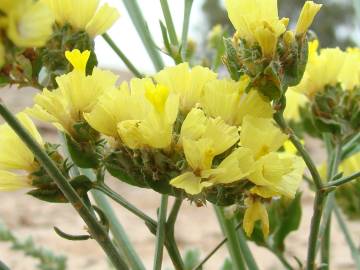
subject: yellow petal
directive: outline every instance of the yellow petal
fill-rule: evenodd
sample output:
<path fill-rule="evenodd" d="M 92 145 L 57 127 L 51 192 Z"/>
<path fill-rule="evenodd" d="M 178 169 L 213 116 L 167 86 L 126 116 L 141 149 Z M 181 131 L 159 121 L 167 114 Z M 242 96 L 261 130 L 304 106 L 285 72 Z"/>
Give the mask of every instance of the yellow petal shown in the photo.
<path fill-rule="evenodd" d="M 245 212 L 243 223 L 243 227 L 246 234 L 249 238 L 251 236 L 256 222 L 260 220 L 262 226 L 262 230 L 264 237 L 267 237 L 269 233 L 269 221 L 267 211 L 264 205 L 260 202 L 249 198 L 244 201 L 247 207 L 247 208 Z"/>
<path fill-rule="evenodd" d="M 251 150 L 243 147 L 240 147 L 233 152 L 223 160 L 215 170 L 215 174 L 210 175 L 209 180 L 214 184 L 228 184 L 237 181 L 241 180 L 248 176 L 253 170 L 254 161 Z"/>
<path fill-rule="evenodd" d="M 112 25 L 117 21 L 120 16 L 120 14 L 117 9 L 111 7 L 106 3 L 97 11 L 94 17 L 90 20 L 85 29 L 88 34 L 92 37 L 94 37 L 98 35 L 101 35 L 111 28 Z"/>
<path fill-rule="evenodd" d="M 286 107 L 284 113 L 284 115 L 285 119 L 290 120 L 296 121 L 296 122 L 300 121 L 300 114 L 299 109 L 304 106 L 307 102 L 309 102 L 308 98 L 303 94 L 297 92 L 290 88 L 286 91 Z"/>
<path fill-rule="evenodd" d="M 7 33 L 9 37 L 17 46 L 22 47 L 39 47 L 45 45 L 49 38 L 52 33 L 52 28 L 54 21 L 54 16 L 51 11 L 47 5 L 40 1 L 32 2 L 34 1 L 25 1 L 20 5 L 19 5 L 8 13 L 8 26 Z"/>
<path fill-rule="evenodd" d="M 71 63 L 74 69 L 75 70 L 80 72 L 85 73 L 88 60 L 90 56 L 90 51 L 88 50 L 81 52 L 77 49 L 75 49 L 71 51 L 66 51 L 65 54 L 66 59 Z"/>
<path fill-rule="evenodd" d="M 206 128 L 207 119 L 204 113 L 201 109 L 195 108 L 193 108 L 187 115 L 185 119 L 182 124 L 180 135 L 180 143 L 184 138 L 193 140 L 197 140 L 203 136 L 205 132 Z"/>
<path fill-rule="evenodd" d="M 298 20 L 296 28 L 296 35 L 301 35 L 305 34 L 312 23 L 316 15 L 319 11 L 322 6 L 322 4 L 317 4 L 312 1 L 306 1 L 303 7 Z"/>
<path fill-rule="evenodd" d="M 15 191 L 20 189 L 32 187 L 28 180 L 26 176 L 23 176 L 19 175 L 6 171 L 0 170 L 0 191 Z"/>
<path fill-rule="evenodd" d="M 194 171 L 200 171 L 210 169 L 212 164 L 212 161 L 215 156 L 214 141 L 205 138 L 197 140 L 193 140 L 184 138 L 183 141 L 184 154 L 189 165 Z"/>
<path fill-rule="evenodd" d="M 271 152 L 279 149 L 288 138 L 279 128 L 275 126 L 273 119 L 260 118 L 249 116 L 244 117 L 242 128 L 240 135 L 240 144 L 245 147 L 250 148 L 253 152 L 256 159 Z M 266 136 L 263 135 L 266 134 Z"/>
<path fill-rule="evenodd" d="M 207 187 L 211 186 L 211 183 L 204 181 L 202 182 L 200 177 L 195 176 L 194 174 L 190 172 L 186 172 L 186 173 L 180 175 L 174 178 L 170 181 L 170 184 L 175 187 L 178 188 L 185 190 L 185 192 L 191 195 L 195 195 L 200 193 L 205 187 Z"/>

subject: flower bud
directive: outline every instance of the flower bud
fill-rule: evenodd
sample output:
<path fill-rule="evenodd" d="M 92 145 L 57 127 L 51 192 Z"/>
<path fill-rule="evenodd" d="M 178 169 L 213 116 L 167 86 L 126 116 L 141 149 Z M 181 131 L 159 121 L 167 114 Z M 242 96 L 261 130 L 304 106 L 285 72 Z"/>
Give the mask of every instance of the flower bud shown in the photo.
<path fill-rule="evenodd" d="M 307 1 L 304 5 L 297 23 L 296 30 L 296 35 L 299 36 L 305 34 L 312 23 L 314 19 L 314 18 L 319 11 L 322 6 L 322 4 L 317 4 L 312 1 Z"/>

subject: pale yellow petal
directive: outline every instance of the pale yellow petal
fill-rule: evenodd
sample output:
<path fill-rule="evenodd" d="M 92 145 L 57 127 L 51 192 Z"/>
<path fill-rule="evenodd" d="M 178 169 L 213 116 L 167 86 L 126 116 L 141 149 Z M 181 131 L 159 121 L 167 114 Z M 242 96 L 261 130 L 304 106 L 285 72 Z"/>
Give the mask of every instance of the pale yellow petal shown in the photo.
<path fill-rule="evenodd" d="M 256 222 L 260 220 L 261 221 L 263 236 L 267 237 L 269 233 L 269 220 L 267 211 L 264 205 L 260 202 L 259 201 L 248 198 L 245 202 L 247 208 L 245 212 L 243 223 L 243 227 L 246 234 L 249 238 L 251 236 Z"/>
<path fill-rule="evenodd" d="M 18 175 L 7 171 L 0 170 L 0 191 L 15 191 L 20 189 L 32 187 L 27 177 L 25 176 Z"/>
<path fill-rule="evenodd" d="M 93 18 L 87 24 L 85 29 L 88 34 L 92 37 L 94 37 L 98 35 L 101 35 L 111 28 L 112 25 L 117 21 L 120 16 L 120 14 L 116 8 L 112 8 L 106 3 L 98 10 Z"/>
<path fill-rule="evenodd" d="M 178 188 L 185 190 L 185 192 L 191 195 L 195 195 L 201 193 L 204 188 L 211 186 L 211 183 L 209 183 L 205 181 L 202 182 L 200 177 L 195 176 L 194 174 L 190 172 L 186 172 L 186 173 L 180 175 L 174 178 L 170 181 L 170 184 L 175 187 Z"/>

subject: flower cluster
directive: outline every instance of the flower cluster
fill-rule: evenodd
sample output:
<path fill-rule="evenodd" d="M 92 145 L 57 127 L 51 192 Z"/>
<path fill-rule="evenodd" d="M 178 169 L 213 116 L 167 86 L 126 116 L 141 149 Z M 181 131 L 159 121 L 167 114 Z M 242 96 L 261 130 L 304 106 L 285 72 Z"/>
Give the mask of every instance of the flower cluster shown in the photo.
<path fill-rule="evenodd" d="M 142 79 L 132 79 L 130 83 L 124 82 L 118 88 L 116 85 L 117 77 L 112 73 L 95 68 L 91 75 L 86 75 L 85 70 L 89 52 L 73 51 L 65 54 L 74 67 L 72 72 L 57 78 L 59 88 L 51 92 L 46 89 L 35 97 L 35 106 L 27 111 L 33 116 L 52 123 L 61 130 L 66 132 L 76 140 L 82 139 L 77 128 L 78 124 L 86 122 L 91 128 L 107 139 L 108 144 L 102 155 L 110 173 L 128 182 L 178 196 L 186 196 L 192 200 L 201 201 L 214 197 L 219 196 L 219 187 L 232 189 L 234 193 L 230 203 L 241 202 L 246 198 L 246 204 L 251 214 L 246 215 L 245 229 L 249 235 L 256 220 L 260 219 L 264 220 L 264 234 L 268 233 L 263 202 L 277 196 L 294 197 L 302 176 L 304 165 L 301 159 L 295 155 L 277 152 L 288 138 L 275 124 L 272 118 L 273 110 L 269 99 L 254 89 L 246 93 L 249 83 L 249 78 L 245 76 L 238 82 L 227 79 L 217 79 L 217 74 L 204 67 L 198 66 L 192 68 L 186 63 L 165 69 L 151 77 Z"/>
<path fill-rule="evenodd" d="M 11 46 L 7 43 L 11 42 L 15 46 L 23 48 L 44 46 L 52 33 L 52 27 L 54 20 L 53 14 L 47 5 L 43 1 L 21 0 L 3 0 L 0 4 L 0 30 L 5 34 L 1 37 L 7 37 L 0 40 L 0 67 L 4 64 L 6 52 L 5 47 Z"/>

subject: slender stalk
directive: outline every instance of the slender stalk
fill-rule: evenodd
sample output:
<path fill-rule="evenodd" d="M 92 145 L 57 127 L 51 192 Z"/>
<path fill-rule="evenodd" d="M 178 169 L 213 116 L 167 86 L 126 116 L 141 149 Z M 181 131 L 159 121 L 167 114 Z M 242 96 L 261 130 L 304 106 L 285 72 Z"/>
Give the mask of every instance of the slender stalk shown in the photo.
<path fill-rule="evenodd" d="M 360 269 L 360 254 L 358 249 L 353 241 L 353 237 L 352 237 L 340 212 L 339 208 L 338 208 L 335 204 L 334 209 L 335 216 L 340 228 L 342 231 L 348 244 L 351 251 L 351 254 L 356 266 L 356 269 Z"/>
<path fill-rule="evenodd" d="M 282 253 L 274 250 L 270 248 L 269 249 L 279 260 L 287 270 L 292 270 L 294 269 L 287 260 Z"/>
<path fill-rule="evenodd" d="M 138 70 L 131 62 L 126 56 L 115 43 L 107 33 L 106 33 L 102 35 L 103 38 L 113 50 L 119 57 L 127 67 L 133 74 L 134 75 L 139 78 L 143 78 L 145 76 L 138 71 Z"/>
<path fill-rule="evenodd" d="M 158 214 L 158 223 L 156 235 L 156 243 L 154 261 L 154 265 L 153 269 L 156 270 L 161 270 L 163 258 L 163 249 L 165 242 L 166 217 L 167 215 L 168 195 L 162 195 L 161 198 L 161 202 Z"/>
<path fill-rule="evenodd" d="M 322 239 L 321 244 L 321 260 L 324 270 L 328 270 L 330 266 L 330 248 L 331 226 L 331 216 L 335 198 L 333 193 L 326 197 L 327 198 L 325 202 L 325 210 L 323 220 L 324 225 L 322 226 L 325 228 L 323 236 L 319 233 L 319 239 Z M 331 182 L 333 178 L 337 173 L 341 157 L 341 153 L 342 149 L 340 141 L 338 142 L 335 147 L 334 151 L 331 151 L 332 148 L 329 142 L 328 152 L 330 155 L 328 165 L 328 172 L 327 174 L 328 182 Z M 330 141 L 329 137 L 326 141 Z"/>
<path fill-rule="evenodd" d="M 122 269 L 120 270 L 128 269 L 128 267 L 121 257 L 116 248 L 113 244 L 104 228 L 92 214 L 89 208 L 84 203 L 65 177 L 37 142 L 32 138 L 18 121 L 8 110 L 3 103 L 0 103 L 0 114 L 4 119 L 34 154 L 37 159 L 65 196 L 82 218 L 87 225 L 92 238 L 96 240 L 103 249 L 113 264 L 116 269 Z"/>
<path fill-rule="evenodd" d="M 333 181 L 329 183 L 325 186 L 323 187 L 326 188 L 337 187 L 352 181 L 355 180 L 357 180 L 360 176 L 360 171 L 349 176 L 341 178 L 337 180 Z"/>
<path fill-rule="evenodd" d="M 165 66 L 159 52 L 156 47 L 153 40 L 143 15 L 139 6 L 137 0 L 122 0 L 139 35 L 142 41 L 147 52 L 151 59 L 156 70 L 160 70 Z"/>
<path fill-rule="evenodd" d="M 259 270 L 259 269 L 254 258 L 252 253 L 247 243 L 247 239 L 245 235 L 244 234 L 243 230 L 239 229 L 238 234 L 239 242 L 244 259 L 248 267 L 248 269 L 255 270 Z"/>
<path fill-rule="evenodd" d="M 101 192 L 108 196 L 116 202 L 144 221 L 145 221 L 146 225 L 151 227 L 149 228 L 152 232 L 156 232 L 157 224 L 157 222 L 153 219 L 137 208 L 125 199 L 122 196 L 115 192 L 113 190 L 103 183 L 100 184 L 96 183 L 93 188 Z"/>
<path fill-rule="evenodd" d="M 180 270 L 184 269 L 184 264 L 182 260 L 180 252 L 176 243 L 175 234 L 175 225 L 178 214 L 181 207 L 182 203 L 183 200 L 179 198 L 176 198 L 166 223 L 166 239 L 165 244 L 166 248 L 176 270 Z"/>
<path fill-rule="evenodd" d="M 185 57 L 187 48 L 188 34 L 189 30 L 190 18 L 193 2 L 193 0 L 184 0 L 184 14 L 183 23 L 181 44 L 182 48 L 182 54 L 185 59 Z"/>
<path fill-rule="evenodd" d="M 315 261 L 316 257 L 316 250 L 318 239 L 319 230 L 321 221 L 322 214 L 324 206 L 324 201 L 326 197 L 326 194 L 320 190 L 316 192 L 314 204 L 314 209 L 312 218 L 311 222 L 311 226 L 309 240 L 308 248 L 307 261 L 307 265 L 306 269 L 309 270 L 314 270 L 316 269 L 316 265 Z"/>
<path fill-rule="evenodd" d="M 118 245 L 121 252 L 124 256 L 131 269 L 138 270 L 146 270 L 142 262 L 133 247 L 123 227 L 116 216 L 111 206 L 103 194 L 96 190 L 91 190 L 92 195 L 96 203 L 101 209 L 105 214 L 109 222 L 110 226 L 110 230 L 114 239 L 113 239 Z M 74 165 L 71 169 L 70 173 L 73 178 L 82 174 L 88 177 L 92 181 L 97 181 L 96 176 L 92 170 L 88 169 L 80 169 Z M 60 133 L 61 139 L 64 143 L 67 146 L 64 133 Z M 67 158 L 71 158 L 66 146 L 65 149 L 65 153 Z"/>
<path fill-rule="evenodd" d="M 8 268 L 1 260 L 0 262 L 0 270 L 10 270 L 10 268 Z"/>
<path fill-rule="evenodd" d="M 124 228 L 118 220 L 114 211 L 105 196 L 100 192 L 94 189 L 91 193 L 96 203 L 101 209 L 105 214 L 110 224 L 110 230 L 113 236 L 116 243 L 118 244 L 127 260 L 131 269 L 138 270 L 145 270 L 145 267 L 133 247 L 126 233 Z"/>
<path fill-rule="evenodd" d="M 167 29 L 169 34 L 170 42 L 171 40 L 172 45 L 177 46 L 178 46 L 178 39 L 174 25 L 172 17 L 167 0 L 160 0 L 161 6 L 165 20 Z"/>
<path fill-rule="evenodd" d="M 228 248 L 231 258 L 232 263 L 234 264 L 234 268 L 238 270 L 243 270 L 247 269 L 243 259 L 243 256 L 239 242 L 239 236 L 235 229 L 234 225 L 233 220 L 229 220 L 225 218 L 223 211 L 220 207 L 214 205 L 214 209 L 221 227 L 224 234 L 227 238 L 228 239 L 227 243 Z"/>
<path fill-rule="evenodd" d="M 283 116 L 282 112 L 277 112 L 274 116 L 275 121 L 276 121 L 283 131 L 289 135 L 289 138 L 296 148 L 306 164 L 312 176 L 315 185 L 318 190 L 322 188 L 322 182 L 321 177 L 314 162 L 307 151 L 306 151 L 301 142 L 297 137 L 295 134 L 288 125 L 285 120 Z"/>

